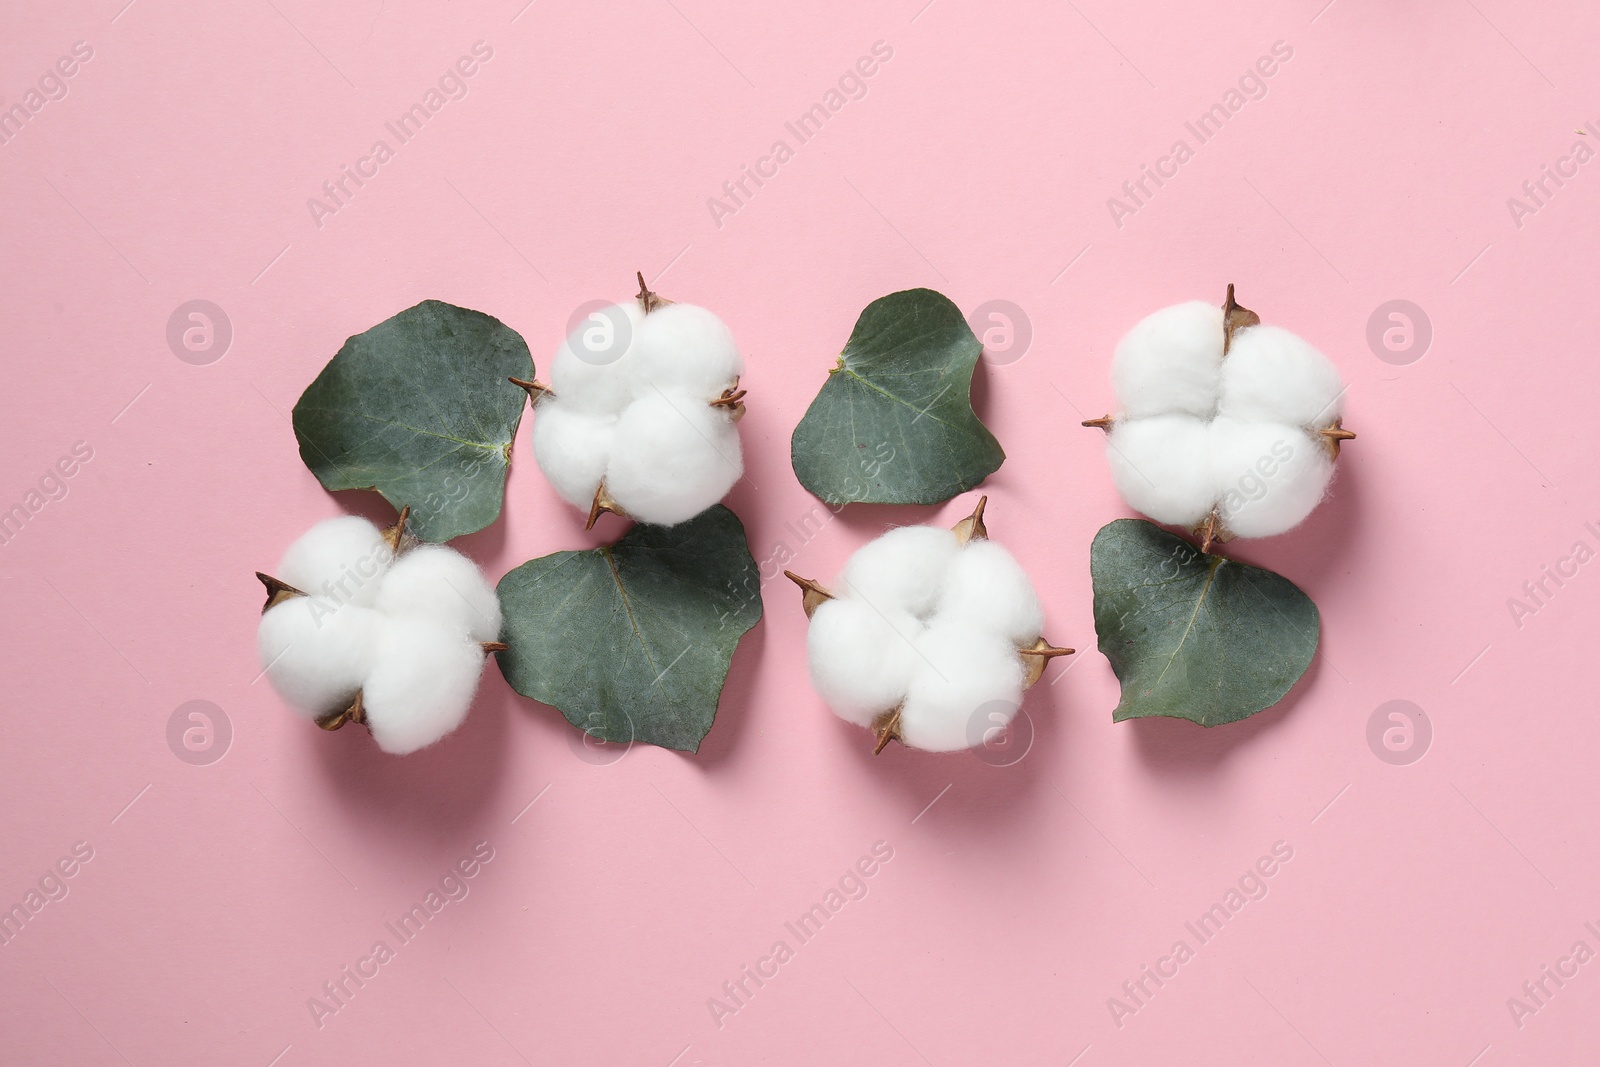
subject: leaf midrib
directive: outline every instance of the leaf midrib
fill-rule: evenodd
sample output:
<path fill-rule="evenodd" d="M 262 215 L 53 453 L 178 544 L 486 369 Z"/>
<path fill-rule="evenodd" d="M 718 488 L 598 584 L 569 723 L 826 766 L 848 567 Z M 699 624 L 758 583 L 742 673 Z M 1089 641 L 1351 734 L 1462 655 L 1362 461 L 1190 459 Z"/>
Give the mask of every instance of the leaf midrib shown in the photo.
<path fill-rule="evenodd" d="M 614 559 L 611 547 L 602 545 L 598 550 L 606 561 L 629 621 L 630 627 L 642 650 L 653 672 L 655 670 L 654 661 L 640 629 Z"/>
<path fill-rule="evenodd" d="M 308 406 L 301 409 L 306 411 L 345 416 L 352 415 L 387 426 L 405 429 L 414 433 L 449 441 L 465 446 L 492 452 L 504 450 L 504 445 L 496 443 L 486 443 L 471 441 L 389 420 L 384 419 L 359 411 L 349 411 L 341 409 Z"/>
<path fill-rule="evenodd" d="M 928 417 L 933 421 L 945 426 L 953 431 L 964 432 L 958 427 L 930 413 L 939 396 L 924 409 L 918 408 L 910 402 L 890 392 L 860 375 L 847 365 L 835 369 L 848 375 L 865 386 L 906 407 L 922 416 Z"/>
<path fill-rule="evenodd" d="M 1197 598 L 1194 610 L 1182 636 L 1171 652 L 1161 674 L 1150 686 L 1150 691 L 1154 691 L 1160 684 L 1180 653 L 1191 631 L 1213 583 L 1215 574 L 1227 560 L 1213 556 L 1210 564 L 1205 584 Z"/>

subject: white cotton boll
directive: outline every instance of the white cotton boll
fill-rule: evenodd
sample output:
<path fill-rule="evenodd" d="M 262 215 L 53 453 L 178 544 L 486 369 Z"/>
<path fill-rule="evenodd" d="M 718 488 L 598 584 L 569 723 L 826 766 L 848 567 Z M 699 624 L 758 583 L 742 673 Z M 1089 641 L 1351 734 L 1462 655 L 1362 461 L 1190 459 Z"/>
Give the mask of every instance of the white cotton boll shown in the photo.
<path fill-rule="evenodd" d="M 338 602 L 370 606 L 377 596 L 380 578 L 393 559 L 393 553 L 380 530 L 366 519 L 354 515 L 320 521 L 292 544 L 282 557 L 275 575 L 279 580 L 311 596 L 327 596 Z"/>
<path fill-rule="evenodd" d="M 1181 412 L 1206 417 L 1214 413 L 1218 399 L 1218 372 L 1223 359 L 1224 316 L 1221 308 L 1197 300 L 1161 309 L 1140 321 L 1119 342 L 1112 361 L 1112 384 L 1122 414 L 1129 417 Z"/>
<path fill-rule="evenodd" d="M 925 627 L 909 613 L 891 610 L 882 614 L 863 601 L 838 597 L 820 604 L 812 616 L 807 634 L 808 662 L 813 686 L 827 705 L 841 718 L 861 726 L 870 726 L 876 716 L 903 702 L 920 659 L 913 645 Z"/>
<path fill-rule="evenodd" d="M 1211 424 L 1210 462 L 1219 515 L 1225 527 L 1239 537 L 1265 537 L 1282 533 L 1299 524 L 1321 501 L 1333 473 L 1333 459 L 1318 437 L 1302 428 L 1280 423 L 1245 422 L 1222 415 Z"/>
<path fill-rule="evenodd" d="M 715 314 L 698 306 L 676 303 L 660 308 L 646 315 L 638 328 L 634 350 L 630 357 L 636 365 L 636 393 L 647 396 L 654 387 L 679 389 L 705 402 L 716 399 L 743 373 L 743 362 L 730 331 Z"/>
<path fill-rule="evenodd" d="M 1160 523 L 1191 526 L 1205 519 L 1215 503 L 1214 482 L 1207 463 L 1208 423 L 1189 415 L 1164 415 L 1116 422 L 1107 440 L 1107 457 L 1114 483 L 1129 506 Z"/>
<path fill-rule="evenodd" d="M 643 314 L 636 301 L 628 301 L 592 315 L 576 327 L 558 349 L 551 366 L 551 387 L 559 400 L 572 405 L 573 410 L 592 413 L 617 414 L 626 406 L 631 396 L 636 369 L 635 350 Z"/>
<path fill-rule="evenodd" d="M 957 553 L 948 568 L 937 604 L 935 622 L 959 622 L 1002 635 L 1019 648 L 1031 645 L 1038 639 L 1043 627 L 1043 609 L 1027 574 L 1007 550 L 990 540 L 978 540 L 968 544 Z"/>
<path fill-rule="evenodd" d="M 362 689 L 366 723 L 379 747 L 389 754 L 406 755 L 433 743 L 455 729 L 464 720 L 475 693 L 485 656 L 480 647 L 445 625 L 414 617 L 386 618 L 374 663 Z"/>
<path fill-rule="evenodd" d="M 940 622 L 930 626 L 918 640 L 917 649 L 922 657 L 903 706 L 899 726 L 900 738 L 911 747 L 932 751 L 957 751 L 982 742 L 984 731 L 1010 721 L 1021 703 L 1024 686 L 1021 659 L 1014 644 L 997 634 L 956 623 Z"/>
<path fill-rule="evenodd" d="M 400 557 L 385 576 L 376 604 L 376 609 L 390 617 L 408 616 L 429 619 L 456 630 L 478 643 L 498 639 L 502 621 L 501 607 L 494 589 L 490 587 L 474 562 L 460 553 L 441 545 L 419 545 Z"/>
<path fill-rule="evenodd" d="M 1337 369 L 1320 351 L 1293 333 L 1273 326 L 1257 325 L 1236 334 L 1221 368 L 1222 394 L 1220 413 L 1243 419 L 1287 423 L 1291 425 L 1326 427 L 1339 417 L 1344 386 Z"/>
<path fill-rule="evenodd" d="M 948 568 L 961 548 L 955 534 L 947 529 L 925 526 L 911 526 L 891 530 L 857 550 L 847 562 L 839 582 L 844 589 L 884 612 L 894 609 L 906 611 L 918 617 L 926 617 L 933 612 Z"/>
<path fill-rule="evenodd" d="M 370 608 L 336 602 L 328 597 L 310 596 L 288 599 L 262 614 L 258 627 L 258 651 L 263 668 L 276 691 L 296 710 L 313 717 L 348 706 L 374 663 L 383 622 L 381 614 Z"/>
<path fill-rule="evenodd" d="M 638 521 L 670 526 L 693 517 L 720 501 L 744 473 L 738 433 L 730 416 L 724 409 L 710 407 L 705 401 L 676 390 L 655 390 L 635 400 L 618 420 L 612 454 L 605 479 L 609 495 L 625 513 Z"/>
<path fill-rule="evenodd" d="M 532 442 L 536 460 L 541 470 L 560 496 L 569 503 L 586 511 L 590 507 L 611 455 L 616 431 L 617 419 L 615 415 L 589 413 L 567 403 L 561 396 L 540 400 L 535 409 Z"/>

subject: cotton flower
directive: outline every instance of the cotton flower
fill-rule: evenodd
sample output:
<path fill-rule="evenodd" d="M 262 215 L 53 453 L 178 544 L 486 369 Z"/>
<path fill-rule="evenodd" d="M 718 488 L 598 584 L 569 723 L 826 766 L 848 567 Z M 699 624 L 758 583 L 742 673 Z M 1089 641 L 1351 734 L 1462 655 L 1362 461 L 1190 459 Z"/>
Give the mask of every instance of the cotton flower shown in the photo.
<path fill-rule="evenodd" d="M 722 499 L 743 474 L 742 458 L 736 422 L 744 410 L 737 384 L 744 365 L 729 330 L 715 315 L 703 308 L 664 300 L 648 290 L 641 275 L 639 298 L 594 315 L 561 344 L 552 363 L 550 386 L 520 381 L 534 399 L 533 449 L 538 464 L 563 500 L 589 512 L 591 526 L 603 510 L 623 514 L 642 522 L 671 526 L 691 518 Z"/>
<path fill-rule="evenodd" d="M 1297 526 L 1325 496 L 1341 441 L 1355 437 L 1341 427 L 1341 404 L 1345 388 L 1335 367 L 1313 346 L 1286 330 L 1261 324 L 1258 315 L 1235 304 L 1231 284 L 1223 308 L 1195 300 L 1156 311 L 1134 326 L 1118 344 L 1111 368 L 1118 413 L 1086 423 L 1107 430 L 1107 455 L 1114 482 L 1127 504 L 1158 522 L 1193 528 L 1208 547 L 1212 539 L 1273 536 Z"/>
<path fill-rule="evenodd" d="M 364 722 L 383 751 L 402 756 L 432 744 L 461 724 L 471 704 L 487 651 L 505 647 L 497 643 L 502 617 L 497 596 L 470 560 L 446 546 L 409 544 L 403 533 L 406 510 L 395 528 L 384 532 L 359 517 L 334 518 L 316 525 L 287 549 L 275 578 L 258 574 L 270 593 L 258 627 L 258 649 L 265 673 L 279 694 L 294 709 L 330 730 L 350 721 Z"/>
<path fill-rule="evenodd" d="M 802 590 L 810 623 L 807 636 L 808 662 L 814 689 L 840 718 L 875 731 L 879 750 L 892 738 L 918 750 L 953 751 L 986 744 L 994 727 L 1008 724 L 1020 708 L 1023 692 L 1039 678 L 1047 659 L 1073 651 L 1055 648 L 1041 638 L 1043 610 L 1027 575 L 1007 550 L 988 539 L 982 519 L 986 498 L 981 499 L 973 515 L 950 530 L 919 525 L 894 529 L 856 551 L 831 590 L 789 573 Z"/>

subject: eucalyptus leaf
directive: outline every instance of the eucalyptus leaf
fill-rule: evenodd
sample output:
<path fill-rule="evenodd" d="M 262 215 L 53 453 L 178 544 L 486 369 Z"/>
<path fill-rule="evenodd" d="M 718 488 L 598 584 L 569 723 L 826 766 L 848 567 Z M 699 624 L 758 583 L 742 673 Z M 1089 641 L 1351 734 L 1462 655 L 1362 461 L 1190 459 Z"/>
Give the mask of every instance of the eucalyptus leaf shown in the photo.
<path fill-rule="evenodd" d="M 614 544 L 584 551 L 564 551 L 529 561 L 506 575 L 497 586 L 505 617 L 502 638 L 510 647 L 497 655 L 502 673 L 517 692 L 557 708 L 573 724 L 598 740 L 622 743 L 637 741 L 694 752 L 712 726 L 735 646 L 762 615 L 758 573 L 740 520 L 726 507 L 717 504 L 690 521 L 671 527 L 636 525 Z"/>
<path fill-rule="evenodd" d="M 935 290 L 915 289 L 891 294 L 871 303 L 862 313 L 838 361 L 791 438 L 791 461 L 798 479 L 812 493 L 831 505 L 853 502 L 935 504 L 973 488 L 1001 466 L 1006 454 L 971 407 L 971 377 L 983 348 L 956 305 Z"/>
<path fill-rule="evenodd" d="M 375 489 L 397 508 L 411 506 L 409 532 L 425 541 L 440 542 L 480 530 L 498 518 L 502 505 L 510 447 L 526 403 L 526 394 L 507 377 L 533 378 L 533 363 L 527 345 L 518 333 L 486 314 L 429 299 L 348 340 L 301 396 L 293 411 L 293 424 L 303 460 L 327 490 Z"/>
<path fill-rule="evenodd" d="M 1114 721 L 1147 716 L 1181 717 L 1208 727 L 1243 719 L 1277 703 L 1306 671 L 1318 646 L 1320 617 L 1312 600 L 1289 580 L 1267 570 L 1199 551 L 1189 542 L 1143 520 L 1119 519 L 1103 527 L 1092 542 L 1091 557 L 1095 621 L 1101 652 L 1108 658 L 1122 686 Z"/>

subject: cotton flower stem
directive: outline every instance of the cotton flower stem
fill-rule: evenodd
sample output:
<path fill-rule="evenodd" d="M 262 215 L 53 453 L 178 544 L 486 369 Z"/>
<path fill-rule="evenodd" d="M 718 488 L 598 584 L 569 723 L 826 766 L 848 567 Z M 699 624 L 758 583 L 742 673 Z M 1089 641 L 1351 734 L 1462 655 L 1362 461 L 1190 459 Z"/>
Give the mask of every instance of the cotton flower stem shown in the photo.
<path fill-rule="evenodd" d="M 602 481 L 597 488 L 595 495 L 587 520 L 585 530 L 592 529 L 602 513 L 611 513 L 626 518 L 626 514 L 608 494 L 604 481 Z"/>
<path fill-rule="evenodd" d="M 384 539 L 394 554 L 399 555 L 407 538 L 405 530 L 411 510 L 410 505 L 402 506 L 395 523 L 382 531 Z"/>
<path fill-rule="evenodd" d="M 975 540 L 987 540 L 988 534 L 983 518 L 987 502 L 987 495 L 982 495 L 979 499 L 972 513 L 958 522 L 952 529 L 960 543 L 965 544 Z"/>
<path fill-rule="evenodd" d="M 1098 428 L 1109 433 L 1115 421 L 1114 416 L 1109 414 L 1095 419 L 1085 420 L 1080 424 L 1086 427 L 1091 427 Z"/>
<path fill-rule="evenodd" d="M 791 571 L 785 570 L 784 574 L 801 589 L 803 609 L 808 619 L 812 616 L 817 608 L 823 603 L 834 598 L 833 594 L 814 580 L 802 577 Z"/>
<path fill-rule="evenodd" d="M 499 652 L 508 650 L 510 646 L 506 643 L 497 641 L 480 642 L 482 650 L 486 653 Z"/>
<path fill-rule="evenodd" d="M 880 754 L 887 746 L 891 740 L 901 740 L 899 728 L 901 716 L 901 707 L 896 707 L 875 722 L 874 727 L 877 737 L 873 752 L 874 756 Z"/>
<path fill-rule="evenodd" d="M 1261 320 L 1258 314 L 1238 304 L 1235 299 L 1235 288 L 1233 283 L 1228 283 L 1225 302 L 1222 307 L 1224 312 L 1224 326 L 1223 355 L 1227 356 L 1234 334 L 1250 326 L 1260 325 Z"/>
<path fill-rule="evenodd" d="M 635 272 L 639 285 L 639 293 L 636 295 L 643 313 L 648 314 L 675 302 L 669 300 L 650 290 L 641 272 Z"/>
<path fill-rule="evenodd" d="M 1214 507 L 1203 524 L 1195 533 L 1201 538 L 1200 548 L 1203 553 L 1209 553 L 1211 546 L 1218 536 L 1219 520 L 1218 510 Z"/>
<path fill-rule="evenodd" d="M 267 592 L 267 597 L 262 610 L 263 614 L 268 610 L 287 600 L 308 595 L 302 591 L 258 570 L 255 575 L 265 587 Z"/>
<path fill-rule="evenodd" d="M 544 395 L 555 396 L 554 392 L 551 387 L 536 380 L 525 380 L 514 377 L 508 377 L 508 381 L 524 389 L 532 403 L 536 404 Z"/>
<path fill-rule="evenodd" d="M 363 704 L 363 693 L 358 690 L 352 703 L 346 708 L 333 712 L 328 713 L 316 719 L 316 723 L 321 729 L 329 731 L 337 730 L 349 722 L 366 724 L 366 717 Z"/>

